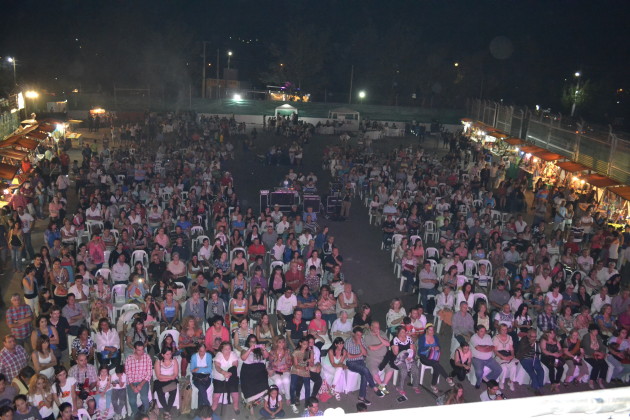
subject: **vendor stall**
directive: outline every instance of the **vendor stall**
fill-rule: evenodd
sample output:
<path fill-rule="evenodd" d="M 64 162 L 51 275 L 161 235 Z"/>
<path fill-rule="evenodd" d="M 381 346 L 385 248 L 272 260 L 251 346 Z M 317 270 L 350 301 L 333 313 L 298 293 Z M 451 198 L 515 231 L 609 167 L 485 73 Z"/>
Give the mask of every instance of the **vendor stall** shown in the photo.
<path fill-rule="evenodd" d="M 609 220 L 609 224 L 616 228 L 622 228 L 625 226 L 630 225 L 630 186 L 607 187 L 608 194 L 613 195 L 609 199 L 610 205 L 608 206 Z"/>
<path fill-rule="evenodd" d="M 275 117 L 282 116 L 293 116 L 294 114 L 298 114 L 298 110 L 294 107 L 289 104 L 284 104 L 275 108 Z"/>

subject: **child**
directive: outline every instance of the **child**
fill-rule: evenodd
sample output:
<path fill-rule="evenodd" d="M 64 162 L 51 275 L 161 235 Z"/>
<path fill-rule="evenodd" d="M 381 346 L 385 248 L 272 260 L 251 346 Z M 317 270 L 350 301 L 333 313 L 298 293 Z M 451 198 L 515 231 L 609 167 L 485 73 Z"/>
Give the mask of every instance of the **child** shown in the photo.
<path fill-rule="evenodd" d="M 282 418 L 286 415 L 282 408 L 283 404 L 282 401 L 282 397 L 280 396 L 278 387 L 274 385 L 269 387 L 266 397 L 264 397 L 264 407 L 260 409 L 260 413 L 263 417 L 269 419 Z"/>
<path fill-rule="evenodd" d="M 115 372 L 111 377 L 111 402 L 112 402 L 115 414 L 114 419 L 117 420 L 123 418 L 122 413 L 123 408 L 126 408 L 127 400 L 127 390 L 126 392 L 127 380 L 124 365 L 120 364 L 116 367 Z"/>
<path fill-rule="evenodd" d="M 107 366 L 102 366 L 99 370 L 99 375 L 97 379 L 97 391 L 94 397 L 96 404 L 96 409 L 100 409 L 100 401 L 103 396 L 105 396 L 106 400 L 104 413 L 108 414 L 110 410 L 111 406 L 112 389 L 110 376 Z"/>

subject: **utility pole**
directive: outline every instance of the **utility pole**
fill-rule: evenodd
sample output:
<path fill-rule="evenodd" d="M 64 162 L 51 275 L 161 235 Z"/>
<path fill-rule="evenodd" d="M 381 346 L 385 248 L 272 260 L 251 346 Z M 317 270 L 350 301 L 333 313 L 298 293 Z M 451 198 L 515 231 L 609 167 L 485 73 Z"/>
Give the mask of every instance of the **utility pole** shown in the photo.
<path fill-rule="evenodd" d="M 220 59 L 220 51 L 221 50 L 217 49 L 217 61 L 216 78 L 217 98 L 218 99 L 220 99 L 220 90 L 219 79 Z"/>
<path fill-rule="evenodd" d="M 202 78 L 201 97 L 205 99 L 206 93 L 206 69 L 207 65 L 206 60 L 206 47 L 207 41 L 203 41 L 203 53 L 202 74 Z"/>
<path fill-rule="evenodd" d="M 349 104 L 353 103 L 352 102 L 352 95 L 353 79 L 353 75 L 354 67 L 352 64 L 351 71 L 350 83 L 349 98 Z"/>

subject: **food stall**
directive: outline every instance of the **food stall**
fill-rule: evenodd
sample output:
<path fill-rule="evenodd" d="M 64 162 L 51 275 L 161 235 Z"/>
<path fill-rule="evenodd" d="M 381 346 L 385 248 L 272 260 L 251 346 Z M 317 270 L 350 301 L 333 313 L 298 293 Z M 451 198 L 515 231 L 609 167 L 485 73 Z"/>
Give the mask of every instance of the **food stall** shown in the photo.
<path fill-rule="evenodd" d="M 617 229 L 622 228 L 626 225 L 630 225 L 630 186 L 615 186 L 613 187 L 608 187 L 606 196 L 610 194 L 613 197 L 608 197 L 609 207 L 608 205 L 609 219 L 609 224 Z"/>

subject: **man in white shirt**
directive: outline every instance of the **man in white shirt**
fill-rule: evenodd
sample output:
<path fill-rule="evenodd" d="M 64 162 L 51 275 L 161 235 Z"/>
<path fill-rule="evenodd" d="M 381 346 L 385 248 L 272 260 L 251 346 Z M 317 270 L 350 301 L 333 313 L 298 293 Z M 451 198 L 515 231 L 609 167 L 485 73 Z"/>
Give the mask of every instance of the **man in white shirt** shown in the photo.
<path fill-rule="evenodd" d="M 79 275 L 75 275 L 75 283 L 68 289 L 68 293 L 73 293 L 75 296 L 76 302 L 80 304 L 83 303 L 87 303 L 89 299 L 89 287 L 84 282 L 83 276 Z"/>
<path fill-rule="evenodd" d="M 131 274 L 130 267 L 125 261 L 126 258 L 124 254 L 121 254 L 118 259 L 118 262 L 112 266 L 111 270 L 111 274 L 112 280 L 115 284 L 127 284 L 129 280 L 130 274 Z"/>
<path fill-rule="evenodd" d="M 273 246 L 272 250 L 272 254 L 275 260 L 277 260 L 282 261 L 284 252 L 286 247 L 283 243 L 283 239 L 282 238 L 278 238 L 275 245 Z"/>
<path fill-rule="evenodd" d="M 289 287 L 287 287 L 284 294 L 278 298 L 276 306 L 277 315 L 281 315 L 287 320 L 285 321 L 290 322 L 293 316 L 294 309 L 297 307 L 297 297 L 293 294 L 293 290 Z"/>
<path fill-rule="evenodd" d="M 492 371 L 485 376 L 490 380 L 497 380 L 502 373 L 502 369 L 494 357 L 494 347 L 492 338 L 487 333 L 486 328 L 478 324 L 475 328 L 477 332 L 471 337 L 470 346 L 473 358 L 472 361 L 476 376 L 476 381 L 475 388 L 479 389 L 484 376 L 484 368 L 487 367 Z"/>
<path fill-rule="evenodd" d="M 394 203 L 393 199 L 389 199 L 387 203 L 383 208 L 383 215 L 387 216 L 388 215 L 396 216 L 398 215 L 398 211 Z"/>
<path fill-rule="evenodd" d="M 287 220 L 287 216 L 282 215 L 280 222 L 277 223 L 276 228 L 276 232 L 278 235 L 282 235 L 289 229 L 290 225 L 288 221 Z"/>
<path fill-rule="evenodd" d="M 603 286 L 598 294 L 593 296 L 592 299 L 591 314 L 598 314 L 601 310 L 602 307 L 606 304 L 611 304 L 612 300 L 608 293 L 608 288 L 605 286 Z"/>
<path fill-rule="evenodd" d="M 519 214 L 518 217 L 518 218 L 515 223 L 516 233 L 523 233 L 528 224 L 523 220 L 523 216 Z"/>
<path fill-rule="evenodd" d="M 23 257 L 26 250 L 29 259 L 33 259 L 35 254 L 32 244 L 31 238 L 31 234 L 32 230 L 35 226 L 35 220 L 32 215 L 27 212 L 25 212 L 24 207 L 18 207 L 18 216 L 22 224 L 22 233 L 24 240 L 24 246 Z"/>
<path fill-rule="evenodd" d="M 102 221 L 103 219 L 101 210 L 98 206 L 96 201 L 92 201 L 91 205 L 86 211 L 86 220 L 89 221 Z"/>
<path fill-rule="evenodd" d="M 280 207 L 277 203 L 274 207 L 274 209 L 271 213 L 271 216 L 273 220 L 276 224 L 280 222 L 282 218 L 283 214 L 280 210 Z"/>
<path fill-rule="evenodd" d="M 577 261 L 580 268 L 583 272 L 588 274 L 592 268 L 594 264 L 594 260 L 593 259 L 589 254 L 589 253 L 588 249 L 583 249 L 580 257 L 578 257 Z"/>
<path fill-rule="evenodd" d="M 205 238 L 203 241 L 202 247 L 199 249 L 198 253 L 198 257 L 199 261 L 203 263 L 205 265 L 211 264 L 212 262 L 212 249 L 209 244 L 209 239 Z"/>

